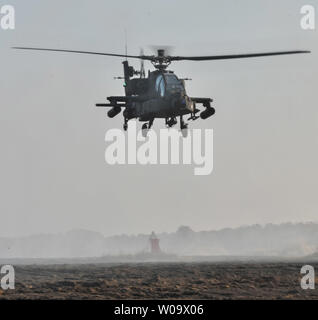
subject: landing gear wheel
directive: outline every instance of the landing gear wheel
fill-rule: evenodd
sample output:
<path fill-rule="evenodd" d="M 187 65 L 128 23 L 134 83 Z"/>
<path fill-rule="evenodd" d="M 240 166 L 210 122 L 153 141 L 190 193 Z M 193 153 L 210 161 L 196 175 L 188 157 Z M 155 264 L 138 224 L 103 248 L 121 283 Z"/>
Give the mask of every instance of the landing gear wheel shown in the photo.
<path fill-rule="evenodd" d="M 187 137 L 188 133 L 188 126 L 184 121 L 182 116 L 180 116 L 180 127 L 182 134 L 183 137 Z"/>
<path fill-rule="evenodd" d="M 188 136 L 188 128 L 184 129 L 181 130 L 181 131 L 183 138 L 187 138 Z"/>
<path fill-rule="evenodd" d="M 180 116 L 180 126 L 181 132 L 183 137 L 186 138 L 188 135 L 188 126 L 184 121 L 182 116 Z"/>
<path fill-rule="evenodd" d="M 142 126 L 142 135 L 145 139 L 147 136 L 148 130 L 148 126 L 145 122 Z"/>
<path fill-rule="evenodd" d="M 188 136 L 188 125 L 186 124 L 182 124 L 181 129 L 182 136 L 185 138 Z"/>
<path fill-rule="evenodd" d="M 181 124 L 180 129 L 183 130 L 183 129 L 187 129 L 188 128 L 188 124 L 182 123 Z"/>

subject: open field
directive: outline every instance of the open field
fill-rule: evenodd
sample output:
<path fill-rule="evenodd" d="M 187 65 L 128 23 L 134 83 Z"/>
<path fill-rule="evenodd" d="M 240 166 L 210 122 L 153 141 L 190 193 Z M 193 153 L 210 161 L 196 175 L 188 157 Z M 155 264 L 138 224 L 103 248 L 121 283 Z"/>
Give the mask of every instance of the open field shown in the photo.
<path fill-rule="evenodd" d="M 170 263 L 110 264 L 81 264 L 59 265 L 15 265 L 16 281 L 16 290 L 0 291 L 0 298 L 5 299 L 318 299 L 318 289 L 312 290 L 302 290 L 300 286 L 300 269 L 303 264 L 297 263 Z M 318 271 L 318 263 L 312 265 Z"/>

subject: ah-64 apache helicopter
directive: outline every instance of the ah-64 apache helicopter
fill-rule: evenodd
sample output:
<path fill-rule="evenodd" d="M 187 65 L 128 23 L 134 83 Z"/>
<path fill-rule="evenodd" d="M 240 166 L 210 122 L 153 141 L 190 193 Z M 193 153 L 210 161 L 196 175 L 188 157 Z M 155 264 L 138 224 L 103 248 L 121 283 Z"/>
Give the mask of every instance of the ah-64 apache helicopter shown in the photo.
<path fill-rule="evenodd" d="M 108 117 L 112 118 L 119 114 L 123 108 L 124 123 L 123 128 L 127 130 L 129 120 L 137 117 L 140 121 L 145 122 L 142 127 L 144 136 L 153 124 L 155 118 L 164 118 L 167 126 L 171 127 L 177 124 L 177 117 L 180 117 L 180 126 L 183 136 L 187 135 L 187 125 L 183 119 L 183 116 L 190 115 L 189 120 L 195 120 L 199 118 L 197 105 L 200 104 L 206 109 L 200 113 L 200 119 L 207 119 L 215 113 L 215 109 L 211 106 L 212 98 L 192 97 L 188 96 L 185 89 L 185 79 L 179 79 L 172 71 L 166 70 L 171 62 L 184 60 L 195 61 L 234 59 L 293 54 L 310 53 L 310 51 L 287 51 L 243 54 L 202 56 L 176 56 L 166 55 L 164 49 L 157 49 L 157 55 L 129 55 L 84 51 L 57 49 L 14 47 L 16 49 L 47 51 L 75 53 L 120 57 L 126 58 L 123 62 L 124 72 L 124 77 L 116 77 L 124 80 L 125 96 L 111 96 L 107 97 L 108 103 L 95 104 L 99 107 L 108 107 L 112 108 L 108 112 Z M 141 60 L 141 67 L 140 71 L 135 70 L 128 62 L 127 58 L 134 58 Z M 152 72 L 148 71 L 148 76 L 145 78 L 144 60 L 150 61 L 156 70 Z"/>

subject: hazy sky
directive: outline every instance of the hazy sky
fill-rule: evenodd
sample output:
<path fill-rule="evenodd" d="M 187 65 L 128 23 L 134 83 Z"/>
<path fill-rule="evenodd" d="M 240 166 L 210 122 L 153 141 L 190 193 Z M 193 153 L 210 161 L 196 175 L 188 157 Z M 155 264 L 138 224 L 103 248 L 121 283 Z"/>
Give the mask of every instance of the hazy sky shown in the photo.
<path fill-rule="evenodd" d="M 0 0 L 0 5 L 13 4 L 16 10 L 16 31 L 0 31 L 0 50 L 1 68 L 0 75 L 1 105 L 0 128 L 0 194 L 1 236 L 13 236 L 45 232 L 60 232 L 76 228 L 96 230 L 106 235 L 126 233 L 148 233 L 152 231 L 174 231 L 179 225 L 189 225 L 195 230 L 204 230 L 258 223 L 277 223 L 287 221 L 318 221 L 318 107 L 317 103 L 318 51 L 317 31 L 305 31 L 300 28 L 300 7 L 306 4 L 318 5 L 316 1 L 277 0 L 169 1 L 101 1 L 60 0 L 26 1 Z M 189 95 L 215 98 L 216 115 L 208 120 L 192 123 L 191 128 L 214 128 L 214 172 L 209 176 L 194 176 L 192 166 L 108 166 L 104 159 L 106 129 L 122 127 L 122 116 L 111 120 L 106 117 L 106 110 L 94 107 L 95 102 L 103 102 L 107 96 L 123 94 L 122 82 L 113 80 L 114 76 L 122 75 L 121 59 L 107 57 L 37 52 L 12 51 L 11 46 L 37 46 L 124 53 L 124 28 L 128 32 L 128 50 L 130 54 L 139 54 L 140 47 L 145 47 L 145 54 L 150 53 L 149 45 L 162 44 L 175 46 L 174 53 L 178 55 L 198 55 L 283 50 L 308 49 L 313 51 L 311 55 L 303 55 L 209 62 L 177 62 L 170 67 L 181 77 L 189 77 L 194 80 L 186 84 Z M 156 121 L 155 130 L 163 126 L 163 121 Z"/>

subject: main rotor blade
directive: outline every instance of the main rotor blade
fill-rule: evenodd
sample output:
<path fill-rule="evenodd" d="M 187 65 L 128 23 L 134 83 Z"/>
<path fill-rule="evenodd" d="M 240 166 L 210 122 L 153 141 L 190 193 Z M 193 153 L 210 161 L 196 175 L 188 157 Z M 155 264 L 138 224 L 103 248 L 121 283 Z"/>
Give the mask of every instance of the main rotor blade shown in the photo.
<path fill-rule="evenodd" d="M 288 51 L 274 52 L 260 53 L 242 54 L 226 55 L 206 56 L 192 56 L 188 57 L 182 56 L 174 56 L 170 57 L 170 60 L 173 61 L 187 60 L 194 61 L 215 60 L 236 59 L 245 58 L 260 57 L 267 56 L 284 55 L 297 54 L 306 53 L 310 53 L 310 51 L 303 51 L 297 50 L 299 51 Z"/>
<path fill-rule="evenodd" d="M 61 49 L 56 49 L 42 48 L 22 47 L 12 47 L 12 49 L 27 50 L 45 51 L 62 52 L 70 53 L 85 54 L 97 55 L 108 56 L 120 57 L 127 58 L 135 58 L 145 60 L 152 60 L 153 58 L 152 56 L 148 56 L 142 55 L 138 56 L 130 55 L 126 55 L 107 53 L 96 52 L 86 51 L 69 50 Z"/>

